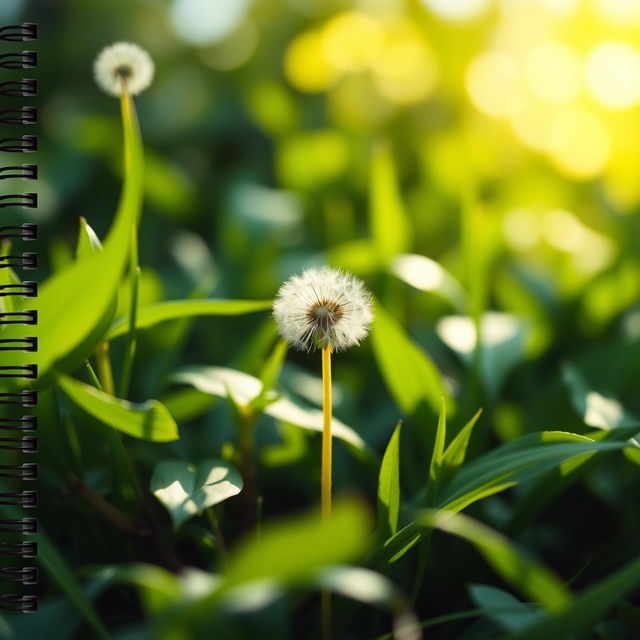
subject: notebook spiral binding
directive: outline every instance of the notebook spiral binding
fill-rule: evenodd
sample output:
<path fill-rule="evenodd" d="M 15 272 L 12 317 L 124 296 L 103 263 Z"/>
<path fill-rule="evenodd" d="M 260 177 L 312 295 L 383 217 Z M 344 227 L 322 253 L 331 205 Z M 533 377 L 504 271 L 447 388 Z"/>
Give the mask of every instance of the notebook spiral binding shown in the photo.
<path fill-rule="evenodd" d="M 29 613 L 38 609 L 38 595 L 33 591 L 38 582 L 38 570 L 33 564 L 39 550 L 35 537 L 38 531 L 37 518 L 25 516 L 38 506 L 38 494 L 33 484 L 38 478 L 38 464 L 29 459 L 38 449 L 37 429 L 39 420 L 28 410 L 38 404 L 37 392 L 30 387 L 38 378 L 38 365 L 29 361 L 31 353 L 37 352 L 38 340 L 32 327 L 38 324 L 37 310 L 30 307 L 29 300 L 38 297 L 38 282 L 20 277 L 22 271 L 32 271 L 38 267 L 38 254 L 23 244 L 37 239 L 37 225 L 31 222 L 14 222 L 38 207 L 38 193 L 32 188 L 19 193 L 6 194 L 6 188 L 0 198 L 0 222 L 13 223 L 0 226 L 0 274 L 12 274 L 0 286 L 0 330 L 7 329 L 0 337 L 0 403 L 2 410 L 0 428 L 0 610 Z M 38 121 L 38 106 L 15 103 L 19 100 L 37 97 L 39 85 L 35 79 L 10 77 L 18 70 L 36 69 L 39 55 L 33 50 L 14 51 L 5 49 L 12 44 L 37 41 L 38 25 L 27 22 L 18 25 L 0 26 L 0 97 L 0 181 L 21 179 L 32 183 L 38 179 L 38 164 L 6 161 L 20 154 L 37 152 L 39 138 L 31 132 Z M 21 325 L 25 327 L 23 335 L 19 335 Z"/>

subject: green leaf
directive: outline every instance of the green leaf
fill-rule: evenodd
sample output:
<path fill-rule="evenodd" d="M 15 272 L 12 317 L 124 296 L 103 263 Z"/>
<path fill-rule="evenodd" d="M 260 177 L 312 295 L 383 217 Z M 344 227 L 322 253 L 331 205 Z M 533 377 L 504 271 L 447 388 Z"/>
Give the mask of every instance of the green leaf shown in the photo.
<path fill-rule="evenodd" d="M 359 559 L 368 546 L 371 526 L 369 513 L 363 505 L 354 501 L 335 502 L 331 519 L 323 518 L 319 512 L 293 517 L 276 524 L 265 526 L 260 537 L 254 535 L 234 551 L 222 585 L 224 589 L 257 580 L 272 579 L 286 584 L 307 579 L 320 569 L 328 565 L 341 564 Z"/>
<path fill-rule="evenodd" d="M 439 485 L 442 489 L 448 485 L 464 462 L 468 445 L 472 432 L 474 426 L 482 413 L 481 408 L 462 429 L 458 433 L 448 446 L 443 455 L 441 464 Z"/>
<path fill-rule="evenodd" d="M 451 511 L 458 511 L 478 500 L 542 474 L 574 457 L 590 453 L 623 449 L 628 443 L 611 441 L 596 441 L 584 436 L 567 432 L 553 431 L 544 431 L 524 436 L 502 446 L 492 452 L 477 459 L 460 471 L 439 502 L 439 507 L 445 507 Z M 635 432 L 639 428 L 631 428 L 631 433 Z"/>
<path fill-rule="evenodd" d="M 617 602 L 624 596 L 640 584 L 640 559 L 635 559 L 616 572 L 580 594 L 568 608 L 562 612 L 552 615 L 529 627 L 522 632 L 512 636 L 512 640 L 537 640 L 541 638 L 548 640 L 565 640 L 592 630 L 603 615 Z"/>
<path fill-rule="evenodd" d="M 52 276 L 39 289 L 38 297 L 25 301 L 21 308 L 37 310 L 39 323 L 34 327 L 38 340 L 38 350 L 29 360 L 38 366 L 39 384 L 44 384 L 51 369 L 57 364 L 59 370 L 70 370 L 87 356 L 103 334 L 95 330 L 103 323 L 116 292 L 128 256 L 131 233 L 139 218 L 142 199 L 142 175 L 143 169 L 142 146 L 137 123 L 132 115 L 132 103 L 123 101 L 124 150 L 126 168 L 123 189 L 114 222 L 104 244 L 104 251 L 84 258 Z M 24 327 L 10 324 L 3 337 L 14 338 L 24 335 Z M 22 362 L 22 356 L 17 352 L 5 355 L 5 359 Z"/>
<path fill-rule="evenodd" d="M 420 513 L 416 519 L 418 525 L 430 528 L 436 528 L 461 537 L 474 545 L 492 567 L 512 586 L 526 596 L 531 598 L 550 612 L 557 612 L 567 608 L 572 598 L 570 593 L 553 573 L 516 549 L 507 538 L 487 526 L 464 515 L 441 510 L 428 510 Z"/>
<path fill-rule="evenodd" d="M 391 273 L 411 286 L 422 291 L 436 294 L 448 302 L 460 313 L 464 313 L 467 308 L 467 296 L 459 281 L 435 261 L 425 256 L 414 254 L 402 254 L 396 256 L 391 265 Z"/>
<path fill-rule="evenodd" d="M 477 606 L 484 610 L 484 615 L 493 620 L 507 631 L 518 631 L 530 625 L 541 617 L 538 610 L 522 602 L 506 591 L 491 586 L 475 584 L 469 587 L 470 596 Z"/>
<path fill-rule="evenodd" d="M 170 379 L 175 382 L 190 385 L 202 392 L 223 398 L 227 398 L 230 391 L 236 403 L 242 406 L 250 406 L 262 393 L 262 384 L 260 380 L 248 374 L 229 368 L 197 365 L 180 369 Z M 305 429 L 322 432 L 322 410 L 307 407 L 284 395 L 271 395 L 270 402 L 263 408 L 263 412 L 277 419 Z M 366 450 L 366 445 L 360 436 L 350 427 L 333 416 L 332 421 L 332 435 L 352 445 L 359 450 Z"/>
<path fill-rule="evenodd" d="M 61 375 L 56 382 L 73 403 L 98 420 L 125 433 L 134 437 L 159 442 L 174 440 L 178 438 L 177 425 L 165 407 L 156 400 L 149 400 L 143 403 L 132 403 L 109 395 L 93 387 L 78 381 L 66 375 Z"/>
<path fill-rule="evenodd" d="M 472 503 L 516 485 L 521 482 L 537 477 L 556 467 L 568 474 L 573 468 L 574 461 L 585 455 L 622 449 L 629 446 L 624 439 L 636 433 L 640 427 L 632 427 L 614 431 L 610 440 L 597 441 L 573 433 L 548 431 L 527 435 L 504 445 L 492 452 L 475 460 L 460 471 L 437 505 L 452 512 L 461 510 Z M 422 532 L 415 523 L 410 523 L 386 541 L 384 545 L 371 553 L 368 559 L 369 566 L 376 567 L 398 560 L 422 538 Z M 424 499 L 424 492 L 413 501 L 421 504 Z"/>
<path fill-rule="evenodd" d="M 21 281 L 11 267 L 2 267 L 0 270 L 0 286 L 7 285 L 21 284 Z M 15 296 L 2 296 L 0 299 L 0 312 L 13 312 L 16 308 Z M 5 240 L 0 243 L 0 256 L 11 255 L 11 244 L 10 240 Z"/>
<path fill-rule="evenodd" d="M 171 460 L 160 462 L 155 468 L 150 483 L 150 489 L 169 511 L 175 529 L 192 516 L 239 493 L 243 485 L 241 476 L 234 467 L 224 461 L 213 459 L 201 460 L 197 465 L 179 460 Z"/>
<path fill-rule="evenodd" d="M 270 309 L 273 301 L 265 300 L 180 300 L 178 301 L 168 301 L 142 307 L 138 311 L 136 325 L 137 329 L 145 329 L 165 321 L 196 316 L 229 316 L 246 314 Z M 105 339 L 111 340 L 128 332 L 128 318 L 124 316 L 116 319 L 113 323 Z"/>
<path fill-rule="evenodd" d="M 400 501 L 400 485 L 399 481 L 400 459 L 400 433 L 402 424 L 400 420 L 396 426 L 387 446 L 380 468 L 377 497 L 378 501 L 379 525 L 385 538 L 396 533 L 397 529 Z"/>
<path fill-rule="evenodd" d="M 390 145 L 384 141 L 376 144 L 373 151 L 370 181 L 370 219 L 371 235 L 375 246 L 383 260 L 387 262 L 396 254 L 406 251 L 410 232 L 408 218 L 402 201 Z"/>
<path fill-rule="evenodd" d="M 450 407 L 454 404 L 446 392 L 440 373 L 427 354 L 408 337 L 402 328 L 383 308 L 380 304 L 376 304 L 375 314 L 371 334 L 374 353 L 379 367 L 387 386 L 396 402 L 406 415 L 411 415 L 421 403 L 425 402 L 437 412 L 440 406 L 440 400 L 443 396 Z"/>
<path fill-rule="evenodd" d="M 103 252 L 103 246 L 95 232 L 89 225 L 84 217 L 80 217 L 80 226 L 76 251 L 76 255 L 79 260 L 95 255 L 94 254 Z"/>
<path fill-rule="evenodd" d="M 427 505 L 432 506 L 438 491 L 441 469 L 443 462 L 445 442 L 446 440 L 446 407 L 444 398 L 442 398 L 434 445 L 429 470 L 429 479 L 427 485 Z"/>

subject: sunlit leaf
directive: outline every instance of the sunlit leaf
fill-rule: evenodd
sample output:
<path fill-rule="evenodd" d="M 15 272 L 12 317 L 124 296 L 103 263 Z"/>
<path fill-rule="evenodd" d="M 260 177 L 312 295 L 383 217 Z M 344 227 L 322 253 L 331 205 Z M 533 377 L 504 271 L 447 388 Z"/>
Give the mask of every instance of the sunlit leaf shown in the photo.
<path fill-rule="evenodd" d="M 179 527 L 183 522 L 207 508 L 238 494 L 242 488 L 242 478 L 236 469 L 224 461 L 212 459 L 204 459 L 196 465 L 180 460 L 166 460 L 156 465 L 150 483 L 150 490 L 166 507 L 170 514 L 175 528 Z"/>
<path fill-rule="evenodd" d="M 285 583 L 307 578 L 324 566 L 348 562 L 358 559 L 368 546 L 371 523 L 369 513 L 359 502 L 344 501 L 334 504 L 331 519 L 323 518 L 319 512 L 301 516 L 292 517 L 277 524 L 273 523 L 265 527 L 260 537 L 253 536 L 234 551 L 223 584 L 225 588 L 260 579 L 274 579 Z"/>
<path fill-rule="evenodd" d="M 402 254 L 395 257 L 391 266 L 391 272 L 406 283 L 419 290 L 436 294 L 446 300 L 460 313 L 465 312 L 467 304 L 466 293 L 457 279 L 434 260 L 424 256 L 415 254 Z"/>
<path fill-rule="evenodd" d="M 235 401 L 243 406 L 248 406 L 260 396 L 263 387 L 259 379 L 240 371 L 222 367 L 193 366 L 180 369 L 171 377 L 174 382 L 191 385 L 201 392 L 224 398 L 231 392 Z M 262 410 L 266 414 L 299 427 L 320 432 L 322 431 L 322 410 L 307 407 L 295 400 L 284 395 L 274 395 Z M 365 444 L 361 437 L 350 427 L 333 416 L 332 421 L 332 435 L 349 443 L 358 449 L 366 449 Z"/>
<path fill-rule="evenodd" d="M 57 382 L 59 386 L 74 404 L 98 420 L 127 434 L 137 438 L 159 442 L 174 440 L 178 438 L 177 425 L 165 407 L 156 400 L 149 400 L 143 403 L 132 403 L 109 395 L 97 389 L 65 375 L 61 375 Z"/>

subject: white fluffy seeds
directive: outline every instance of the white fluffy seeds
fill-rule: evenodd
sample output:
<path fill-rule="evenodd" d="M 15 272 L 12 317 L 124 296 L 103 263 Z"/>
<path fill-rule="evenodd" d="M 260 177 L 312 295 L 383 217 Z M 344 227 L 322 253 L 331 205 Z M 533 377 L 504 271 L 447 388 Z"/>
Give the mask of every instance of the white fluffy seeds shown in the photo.
<path fill-rule="evenodd" d="M 110 95 L 117 97 L 122 94 L 122 80 L 126 84 L 126 88 L 129 94 L 137 95 L 149 86 L 153 78 L 154 72 L 154 63 L 147 52 L 135 44 L 126 42 L 118 42 L 103 49 L 96 58 L 94 64 L 94 77 L 100 88 Z"/>
<path fill-rule="evenodd" d="M 294 276 L 282 284 L 276 296 L 273 307 L 273 314 L 282 337 L 294 347 L 305 350 L 330 346 L 337 351 L 359 344 L 366 336 L 373 317 L 371 296 L 362 282 L 354 277 L 339 270 L 327 267 L 306 269 L 300 276 Z"/>

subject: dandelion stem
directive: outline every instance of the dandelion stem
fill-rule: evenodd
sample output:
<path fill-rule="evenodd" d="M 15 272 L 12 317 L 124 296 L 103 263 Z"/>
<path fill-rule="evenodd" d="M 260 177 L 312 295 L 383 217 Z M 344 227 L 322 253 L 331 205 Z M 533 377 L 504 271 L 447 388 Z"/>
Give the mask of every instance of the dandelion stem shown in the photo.
<path fill-rule="evenodd" d="M 331 427 L 332 418 L 331 369 L 331 356 L 332 348 L 330 344 L 322 349 L 323 414 L 322 450 L 321 465 L 321 511 L 324 519 L 329 520 L 331 515 L 332 440 Z M 321 598 L 322 638 L 326 640 L 331 639 L 331 594 L 327 591 L 322 591 Z"/>
<path fill-rule="evenodd" d="M 331 357 L 332 347 L 329 345 L 322 349 L 322 372 L 323 394 L 323 422 L 322 445 L 321 476 L 321 504 L 323 517 L 327 519 L 331 516 L 331 487 L 332 465 L 332 437 L 331 433 L 332 411 L 331 376 Z"/>

